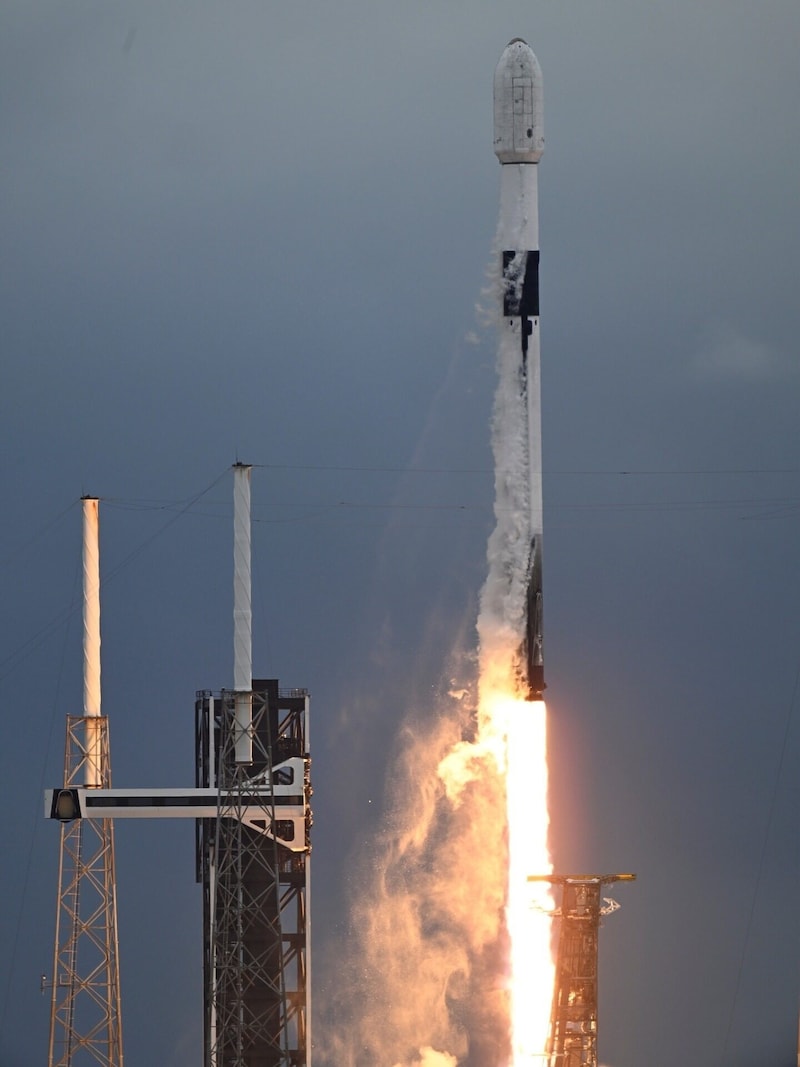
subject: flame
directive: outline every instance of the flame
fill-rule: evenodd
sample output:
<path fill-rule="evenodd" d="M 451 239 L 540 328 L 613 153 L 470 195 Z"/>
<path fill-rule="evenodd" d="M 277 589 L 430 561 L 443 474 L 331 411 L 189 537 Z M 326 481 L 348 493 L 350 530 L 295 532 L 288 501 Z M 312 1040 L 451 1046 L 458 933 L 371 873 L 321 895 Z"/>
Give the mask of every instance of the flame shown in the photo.
<path fill-rule="evenodd" d="M 510 1067 L 540 1067 L 545 1062 L 555 970 L 551 947 L 551 915 L 554 905 L 549 883 L 528 882 L 528 876 L 552 873 L 552 863 L 548 847 L 549 818 L 547 797 L 548 779 L 546 743 L 546 704 L 542 701 L 533 702 L 495 692 L 481 698 L 481 734 L 493 738 L 495 750 L 500 742 L 505 753 L 502 765 L 505 773 L 508 852 L 506 922 L 509 939 L 509 1007 L 511 1043 Z"/>
<path fill-rule="evenodd" d="M 477 730 L 472 734 L 474 705 L 403 731 L 390 797 L 391 822 L 368 857 L 362 892 L 355 897 L 350 952 L 330 955 L 335 980 L 326 991 L 328 1028 L 324 1061 L 346 1067 L 368 1064 L 401 1067 L 455 1067 L 469 1056 L 472 1038 L 480 1054 L 473 1061 L 500 1067 L 545 1067 L 555 969 L 551 954 L 552 899 L 549 883 L 528 882 L 529 875 L 553 872 L 547 845 L 548 826 L 545 704 L 523 700 L 515 691 L 514 653 L 502 657 L 496 644 L 481 665 Z"/>

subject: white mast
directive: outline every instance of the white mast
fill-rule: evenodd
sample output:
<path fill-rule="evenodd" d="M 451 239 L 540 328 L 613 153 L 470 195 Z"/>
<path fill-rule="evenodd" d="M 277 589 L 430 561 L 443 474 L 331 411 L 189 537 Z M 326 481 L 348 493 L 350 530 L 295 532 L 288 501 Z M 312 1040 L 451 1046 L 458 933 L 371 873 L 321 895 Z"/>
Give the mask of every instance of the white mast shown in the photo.
<path fill-rule="evenodd" d="M 252 646 L 250 480 L 251 466 L 236 462 L 234 466 L 234 680 L 235 706 L 235 759 L 237 764 L 251 764 L 253 759 L 252 724 Z"/>
<path fill-rule="evenodd" d="M 84 662 L 83 677 L 86 757 L 85 782 L 87 787 L 98 788 L 102 785 L 102 765 L 101 734 L 99 720 L 101 715 L 100 606 L 99 549 L 99 500 L 88 496 L 82 498 L 83 508 L 83 648 Z"/>
<path fill-rule="evenodd" d="M 62 821 L 51 1004 L 48 1067 L 73 1067 L 91 1061 L 104 1067 L 123 1067 L 123 1062 L 113 821 L 112 816 L 93 821 L 83 818 L 79 794 L 97 799 L 112 785 L 107 719 L 101 712 L 99 531 L 99 499 L 83 496 L 83 715 L 67 717 L 63 788 L 56 790 L 46 806 L 50 815 Z"/>

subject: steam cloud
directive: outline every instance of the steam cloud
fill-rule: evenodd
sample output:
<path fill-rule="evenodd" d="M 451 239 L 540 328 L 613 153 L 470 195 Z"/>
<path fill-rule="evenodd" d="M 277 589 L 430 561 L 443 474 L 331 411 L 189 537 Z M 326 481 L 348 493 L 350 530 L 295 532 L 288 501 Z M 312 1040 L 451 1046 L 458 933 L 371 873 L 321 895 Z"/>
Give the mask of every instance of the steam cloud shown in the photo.
<path fill-rule="evenodd" d="M 492 1067 L 507 1058 L 507 996 L 497 976 L 502 970 L 506 856 L 503 784 L 489 749 L 464 737 L 474 728 L 474 711 L 469 700 L 448 696 L 436 716 L 410 720 L 402 730 L 393 764 L 388 821 L 371 851 L 358 881 L 366 887 L 353 906 L 350 944 L 338 1001 L 333 1008 L 338 1024 L 326 1058 L 342 1067 L 455 1067 L 456 1062 L 477 1067 Z"/>
<path fill-rule="evenodd" d="M 440 1052 L 428 1046 L 426 1046 L 419 1050 L 419 1056 L 413 1061 L 421 1067 L 456 1067 L 457 1061 L 455 1057 L 447 1053 Z M 394 1067 L 403 1067 L 399 1064 Z"/>
<path fill-rule="evenodd" d="M 407 720 L 399 739 L 389 785 L 386 823 L 358 876 L 359 894 L 353 905 L 348 950 L 339 970 L 339 987 L 323 1008 L 330 1021 L 325 1060 L 339 1067 L 491 1067 L 510 1062 L 509 1003 L 504 981 L 509 959 L 504 914 L 507 893 L 508 845 L 504 778 L 505 741 L 475 700 L 476 683 L 457 678 L 439 707 Z M 480 695 L 517 690 L 515 660 L 524 632 L 530 486 L 527 474 L 527 413 L 520 387 L 518 350 L 511 340 L 502 338 L 498 352 L 498 377 L 492 432 L 495 463 L 496 527 L 488 544 L 488 576 L 483 589 L 478 623 Z M 494 266 L 490 293 L 494 306 L 499 308 L 500 274 Z"/>

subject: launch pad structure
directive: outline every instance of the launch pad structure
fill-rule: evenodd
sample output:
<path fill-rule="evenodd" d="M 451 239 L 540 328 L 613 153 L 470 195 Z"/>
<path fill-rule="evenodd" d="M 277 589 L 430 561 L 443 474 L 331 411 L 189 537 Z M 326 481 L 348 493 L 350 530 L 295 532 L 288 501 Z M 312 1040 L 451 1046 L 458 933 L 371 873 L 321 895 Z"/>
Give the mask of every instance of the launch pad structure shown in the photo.
<path fill-rule="evenodd" d="M 252 679 L 251 659 L 249 465 L 234 464 L 234 688 L 216 693 L 200 690 L 195 703 L 196 779 L 194 789 L 118 789 L 111 786 L 107 718 L 99 716 L 99 587 L 97 499 L 84 507 L 84 532 L 92 565 L 84 580 L 85 630 L 92 632 L 90 665 L 85 672 L 85 716 L 68 718 L 64 786 L 45 791 L 45 816 L 62 824 L 48 1067 L 123 1067 L 114 861 L 114 821 L 121 818 L 192 818 L 196 822 L 197 876 L 203 891 L 204 1067 L 310 1067 L 310 810 L 309 693 L 304 689 L 281 690 L 276 679 Z M 93 528 L 87 533 L 86 513 L 93 509 Z"/>
<path fill-rule="evenodd" d="M 252 680 L 252 760 L 248 765 L 236 764 L 235 694 L 199 692 L 196 703 L 197 789 L 216 786 L 220 800 L 216 816 L 197 820 L 197 879 L 203 886 L 205 1067 L 309 1067 L 309 981 L 310 809 L 306 801 L 310 791 L 307 724 L 310 698 L 304 689 L 281 691 L 277 680 Z"/>
<path fill-rule="evenodd" d="M 48 1067 L 123 1067 L 123 1057 L 114 858 L 114 820 L 121 818 L 193 818 L 196 825 L 197 880 L 203 887 L 204 1067 L 310 1067 L 310 804 L 309 695 L 305 689 L 281 690 L 276 679 L 253 679 L 251 661 L 249 467 L 234 466 L 234 687 L 230 690 L 197 692 L 195 707 L 195 788 L 146 790 L 112 788 L 108 720 L 100 713 L 98 500 L 84 499 L 84 716 L 68 716 L 63 787 L 45 792 L 45 815 L 62 823 Z M 634 875 L 532 875 L 530 881 L 546 881 L 561 888 L 560 927 L 547 1059 L 548 1067 L 597 1067 L 598 937 L 601 918 L 618 907 L 601 896 L 605 885 L 634 879 Z"/>
<path fill-rule="evenodd" d="M 310 796 L 309 695 L 305 689 L 280 690 L 277 679 L 252 678 L 250 584 L 250 466 L 234 465 L 234 670 L 231 690 L 197 692 L 195 707 L 196 781 L 191 789 L 121 790 L 111 785 L 107 718 L 100 715 L 99 579 L 96 498 L 84 500 L 84 717 L 68 717 L 64 785 L 45 794 L 45 815 L 62 823 L 48 1067 L 123 1067 L 114 857 L 114 819 L 187 817 L 196 820 L 196 879 L 202 886 L 204 1037 L 203 1067 L 311 1067 L 310 1012 Z M 539 318 L 538 166 L 544 147 L 541 70 L 533 51 L 517 37 L 508 44 L 494 73 L 494 149 L 501 166 L 501 206 L 497 241 L 501 254 L 503 349 L 512 374 L 527 474 L 515 487 L 525 564 L 516 595 L 525 619 L 516 665 L 529 702 L 543 699 L 541 374 Z M 635 875 L 549 875 L 528 878 L 560 887 L 560 903 L 553 914 L 560 922 L 549 1037 L 545 1059 L 549 1067 L 597 1067 L 599 929 L 602 917 L 619 906 L 601 895 L 607 884 L 635 879 Z"/>
<path fill-rule="evenodd" d="M 111 820 L 62 819 L 60 847 L 54 958 L 51 997 L 48 1067 L 69 1067 L 90 1062 L 107 1067 L 123 1067 L 116 896 L 114 828 Z M 100 768 L 99 782 L 106 788 L 110 787 L 110 766 L 107 717 L 68 716 L 66 732 L 64 782 L 68 788 L 84 782 L 88 762 Z M 59 794 L 61 809 L 67 817 L 73 813 L 72 794 L 67 788 Z"/>
<path fill-rule="evenodd" d="M 617 910 L 620 904 L 602 896 L 604 887 L 615 882 L 635 881 L 636 875 L 627 873 L 611 875 L 552 875 L 530 876 L 528 880 L 534 882 L 548 882 L 561 888 L 561 900 L 553 915 L 560 921 L 547 1059 L 548 1067 L 597 1067 L 599 930 L 602 917 Z"/>

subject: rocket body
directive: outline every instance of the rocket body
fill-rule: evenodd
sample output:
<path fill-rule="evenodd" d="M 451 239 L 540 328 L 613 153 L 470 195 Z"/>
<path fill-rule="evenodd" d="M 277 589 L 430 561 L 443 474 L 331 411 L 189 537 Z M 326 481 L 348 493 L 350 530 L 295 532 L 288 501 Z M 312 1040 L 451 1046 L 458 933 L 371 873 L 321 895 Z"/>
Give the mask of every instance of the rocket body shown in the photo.
<path fill-rule="evenodd" d="M 508 44 L 496 68 L 494 83 L 494 149 L 501 165 L 500 219 L 498 233 L 502 275 L 502 346 L 513 345 L 518 357 L 518 384 L 526 426 L 522 445 L 527 476 L 521 521 L 526 525 L 527 559 L 525 575 L 523 634 L 518 656 L 518 669 L 528 700 L 541 700 L 544 687 L 542 608 L 542 539 L 543 529 L 540 376 L 539 289 L 538 163 L 544 149 L 541 70 L 532 49 L 519 37 Z"/>

